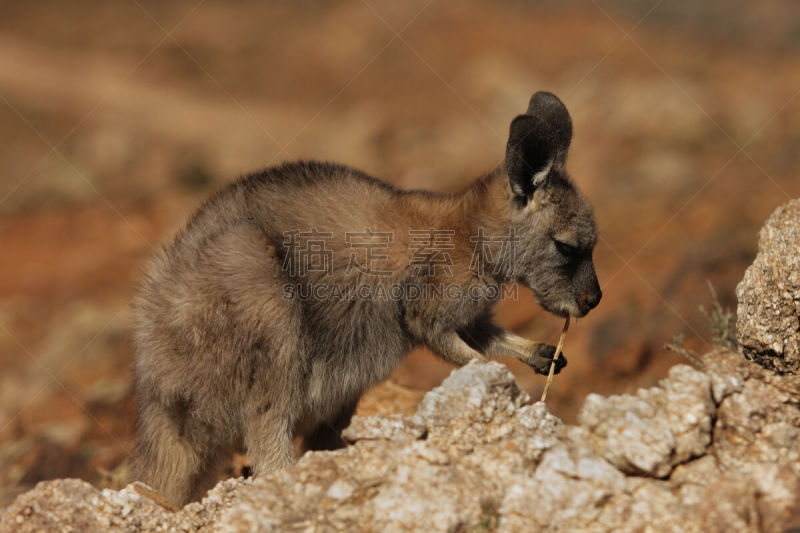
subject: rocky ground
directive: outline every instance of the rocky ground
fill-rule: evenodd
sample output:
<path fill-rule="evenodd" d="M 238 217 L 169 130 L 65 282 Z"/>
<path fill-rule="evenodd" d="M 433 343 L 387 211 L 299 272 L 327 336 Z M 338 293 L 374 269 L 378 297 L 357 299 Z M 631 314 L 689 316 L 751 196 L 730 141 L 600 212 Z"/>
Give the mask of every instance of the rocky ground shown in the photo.
<path fill-rule="evenodd" d="M 705 355 L 701 371 L 685 365 L 676 365 L 659 385 L 629 396 L 589 396 L 580 411 L 578 425 L 566 425 L 517 387 L 511 373 L 501 363 L 471 364 L 454 372 L 439 386 L 426 395 L 414 415 L 357 416 L 344 435 L 353 444 L 340 451 L 306 453 L 293 468 L 254 480 L 239 478 L 221 482 L 203 500 L 176 511 L 142 485 L 133 484 L 120 491 L 99 490 L 80 480 L 46 481 L 17 499 L 2 516 L 0 531 L 74 530 L 79 531 L 546 531 L 781 532 L 800 523 L 800 376 L 778 376 L 730 351 L 719 350 Z"/>
<path fill-rule="evenodd" d="M 509 369 L 498 363 L 472 363 L 453 372 L 442 384 L 426 394 L 413 415 L 357 415 L 342 436 L 351 444 L 339 451 L 305 453 L 294 467 L 262 477 L 222 481 L 201 501 L 176 509 L 144 485 L 135 483 L 119 491 L 97 489 L 82 480 L 46 481 L 16 499 L 0 518 L 0 531 L 76 530 L 81 531 L 531 531 L 785 532 L 800 525 L 800 372 L 790 369 L 800 318 L 800 288 L 796 278 L 800 244 L 800 201 L 779 208 L 761 231 L 760 253 L 739 287 L 739 340 L 752 362 L 739 353 L 719 347 L 697 360 L 698 368 L 677 364 L 657 386 L 622 395 L 588 395 L 578 413 L 576 426 L 565 424 L 518 387 Z M 765 330 L 773 333 L 767 351 L 752 348 Z M 776 296 L 759 300 L 752 297 L 778 289 Z"/>
<path fill-rule="evenodd" d="M 742 281 L 737 287 L 738 307 L 738 329 L 741 348 L 746 356 L 779 373 L 791 373 L 796 374 L 800 372 L 800 319 L 800 254 L 797 249 L 800 244 L 800 200 L 794 200 L 780 207 L 774 212 L 760 232 L 759 253 L 754 263 L 748 268 Z"/>

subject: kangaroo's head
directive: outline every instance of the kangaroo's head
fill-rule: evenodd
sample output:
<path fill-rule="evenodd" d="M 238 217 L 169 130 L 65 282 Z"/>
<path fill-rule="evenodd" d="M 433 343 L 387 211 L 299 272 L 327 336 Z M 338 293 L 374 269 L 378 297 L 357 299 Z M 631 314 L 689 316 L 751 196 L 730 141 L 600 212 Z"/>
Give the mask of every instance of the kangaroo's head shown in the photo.
<path fill-rule="evenodd" d="M 516 246 L 512 275 L 515 280 L 533 290 L 539 303 L 548 311 L 563 316 L 583 317 L 600 302 L 601 294 L 592 259 L 593 249 L 598 238 L 591 206 L 575 187 L 565 169 L 566 159 L 572 135 L 572 123 L 567 109 L 557 97 L 550 93 L 538 92 L 531 99 L 526 113 L 515 118 L 511 123 L 505 161 L 511 190 L 511 226 L 519 240 Z"/>

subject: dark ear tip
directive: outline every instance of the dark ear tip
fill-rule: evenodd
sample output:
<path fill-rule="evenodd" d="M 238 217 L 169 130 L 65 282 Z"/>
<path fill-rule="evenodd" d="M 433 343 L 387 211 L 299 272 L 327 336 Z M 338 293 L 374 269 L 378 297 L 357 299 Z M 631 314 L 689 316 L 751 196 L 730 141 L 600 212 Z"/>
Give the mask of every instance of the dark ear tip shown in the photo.
<path fill-rule="evenodd" d="M 533 94 L 529 102 L 527 113 L 532 114 L 537 110 L 541 110 L 551 108 L 562 108 L 566 112 L 566 107 L 562 101 L 553 93 L 546 91 L 539 91 Z"/>
<path fill-rule="evenodd" d="M 531 102 L 536 100 L 547 101 L 555 101 L 560 102 L 560 100 L 554 93 L 547 91 L 538 91 L 531 96 Z"/>

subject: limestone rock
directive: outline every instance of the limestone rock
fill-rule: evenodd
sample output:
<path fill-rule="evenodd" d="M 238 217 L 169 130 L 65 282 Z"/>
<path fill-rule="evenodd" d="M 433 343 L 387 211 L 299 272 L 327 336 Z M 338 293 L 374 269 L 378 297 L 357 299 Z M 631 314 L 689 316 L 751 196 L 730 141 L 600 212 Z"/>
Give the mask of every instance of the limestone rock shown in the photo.
<path fill-rule="evenodd" d="M 714 410 L 709 376 L 684 365 L 679 365 L 672 368 L 668 376 L 659 387 L 640 390 L 636 396 L 627 395 L 604 397 L 595 394 L 588 396 L 578 415 L 579 424 L 592 432 L 589 437 L 601 455 L 624 472 L 659 477 L 666 477 L 675 465 L 702 454 L 711 440 L 711 427 Z"/>
<path fill-rule="evenodd" d="M 98 490 L 79 480 L 59 480 L 42 483 L 16 500 L 0 517 L 0 532 L 52 530 L 69 531 L 448 531 L 590 531 L 595 532 L 674 531 L 781 531 L 800 524 L 800 407 L 800 377 L 775 375 L 729 351 L 719 350 L 707 355 L 703 372 L 679 365 L 658 386 L 630 395 L 587 398 L 577 426 L 567 426 L 518 389 L 508 368 L 496 363 L 472 363 L 454 372 L 438 387 L 426 395 L 413 417 L 379 415 L 355 418 L 344 435 L 352 444 L 338 451 L 306 453 L 293 467 L 254 479 L 232 479 L 221 482 L 202 500 L 173 511 L 138 483 L 119 491 Z"/>
<path fill-rule="evenodd" d="M 795 199 L 778 208 L 770 217 L 760 232 L 758 254 L 755 261 L 747 270 L 736 291 L 738 300 L 737 319 L 738 341 L 745 355 L 765 367 L 781 373 L 800 373 L 800 199 Z"/>
<path fill-rule="evenodd" d="M 139 494 L 133 484 L 120 491 L 107 490 L 99 491 L 84 481 L 73 479 L 64 479 L 53 481 L 41 482 L 32 490 L 18 497 L 3 516 L 0 527 L 4 531 L 149 531 L 158 529 L 170 512 L 154 501 Z"/>
<path fill-rule="evenodd" d="M 409 439 L 413 440 L 422 437 L 426 430 L 423 422 L 417 417 L 408 417 L 401 415 L 388 415 L 380 417 L 355 415 L 352 419 L 350 424 L 342 433 L 342 438 L 347 442 L 354 442 L 360 440 L 382 439 L 395 440 Z"/>

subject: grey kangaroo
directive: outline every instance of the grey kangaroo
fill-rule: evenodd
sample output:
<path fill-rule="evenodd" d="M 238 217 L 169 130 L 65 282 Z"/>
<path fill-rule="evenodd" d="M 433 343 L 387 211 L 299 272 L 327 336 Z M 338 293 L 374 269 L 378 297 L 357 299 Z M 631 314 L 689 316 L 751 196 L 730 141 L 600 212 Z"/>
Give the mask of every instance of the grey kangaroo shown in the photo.
<path fill-rule="evenodd" d="M 136 349 L 135 384 L 139 415 L 134 475 L 180 506 L 199 495 L 218 459 L 235 450 L 246 451 L 256 476 L 286 467 L 294 461 L 293 438 L 302 436 L 305 450 L 331 449 L 342 446 L 341 436 L 364 390 L 386 378 L 412 348 L 422 344 L 444 360 L 458 366 L 489 357 L 509 355 L 522 360 L 539 373 L 548 373 L 555 347 L 520 337 L 491 323 L 491 308 L 503 294 L 498 288 L 521 284 L 532 289 L 540 306 L 559 316 L 583 316 L 598 304 L 602 295 L 591 258 L 597 235 L 591 207 L 566 174 L 565 165 L 572 134 L 572 121 L 563 103 L 551 93 L 539 92 L 532 96 L 527 111 L 511 122 L 504 163 L 456 195 L 401 190 L 349 167 L 319 162 L 288 163 L 251 174 L 230 184 L 207 201 L 149 265 L 134 304 Z M 553 363 L 557 372 L 567 364 L 563 356 Z"/>

